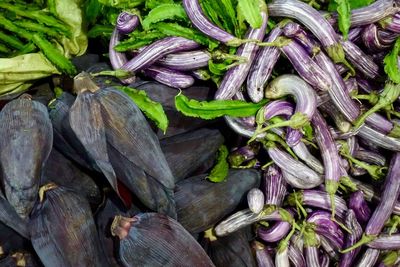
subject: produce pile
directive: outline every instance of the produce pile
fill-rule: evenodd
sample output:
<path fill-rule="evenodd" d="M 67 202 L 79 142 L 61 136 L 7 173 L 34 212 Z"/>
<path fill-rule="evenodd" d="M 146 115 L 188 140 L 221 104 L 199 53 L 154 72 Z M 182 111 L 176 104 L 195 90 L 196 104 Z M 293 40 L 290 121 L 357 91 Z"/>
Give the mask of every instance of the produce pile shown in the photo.
<path fill-rule="evenodd" d="M 264 0 L 34 0 L 30 1 L 6 0 L 0 3 L 0 149 L 1 182 L 0 199 L 0 266 L 342 266 L 400 266 L 400 61 L 400 4 L 393 0 L 338 0 L 334 1 Z"/>

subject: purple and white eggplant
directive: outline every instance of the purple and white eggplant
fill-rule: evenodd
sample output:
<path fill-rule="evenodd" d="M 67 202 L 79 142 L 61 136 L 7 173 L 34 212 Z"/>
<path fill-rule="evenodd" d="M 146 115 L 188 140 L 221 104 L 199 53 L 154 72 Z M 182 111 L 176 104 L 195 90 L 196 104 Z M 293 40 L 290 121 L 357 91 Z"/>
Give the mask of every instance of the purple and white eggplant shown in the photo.
<path fill-rule="evenodd" d="M 371 211 L 364 197 L 364 196 L 363 192 L 359 190 L 355 192 L 350 195 L 349 204 L 349 208 L 353 210 L 357 219 L 360 223 L 366 223 L 369 219 L 371 215 Z"/>
<path fill-rule="evenodd" d="M 161 83 L 173 88 L 182 89 L 188 88 L 194 84 L 194 78 L 191 76 L 176 70 L 172 70 L 168 68 L 163 67 L 154 65 L 152 65 L 143 70 L 144 75 L 149 77 L 160 83 Z"/>

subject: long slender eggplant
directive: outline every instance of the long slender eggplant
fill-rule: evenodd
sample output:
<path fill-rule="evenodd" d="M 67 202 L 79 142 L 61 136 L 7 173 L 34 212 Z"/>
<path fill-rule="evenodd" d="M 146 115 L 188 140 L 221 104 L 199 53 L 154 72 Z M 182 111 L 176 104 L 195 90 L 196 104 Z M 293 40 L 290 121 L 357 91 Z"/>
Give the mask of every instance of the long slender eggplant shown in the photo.
<path fill-rule="evenodd" d="M 305 189 L 313 188 L 323 183 L 323 177 L 305 165 L 301 162 L 296 160 L 287 153 L 275 146 L 276 147 L 270 146 L 267 150 L 270 157 L 274 162 L 277 165 L 282 169 L 284 178 L 285 178 L 286 182 L 295 187 Z M 296 179 L 287 179 L 290 177 L 285 176 L 285 172 L 290 174 Z"/>
<path fill-rule="evenodd" d="M 0 162 L 2 170 L 2 182 L 4 186 L 5 195 L 10 204 L 14 207 L 19 216 L 24 219 L 28 217 L 34 205 L 39 187 L 39 181 L 42 174 L 42 169 L 50 153 L 53 142 L 53 132 L 47 109 L 43 104 L 32 100 L 26 94 L 17 99 L 12 101 L 5 105 L 0 114 L 0 121 L 3 125 L 0 129 L 0 133 L 2 137 L 0 143 Z"/>
<path fill-rule="evenodd" d="M 191 76 L 182 72 L 176 70 L 172 70 L 168 68 L 160 66 L 152 65 L 143 70 L 144 75 L 148 77 L 152 78 L 156 81 L 171 87 L 173 88 L 182 89 L 188 88 L 194 84 L 194 78 Z"/>
<path fill-rule="evenodd" d="M 355 214 L 353 210 L 349 209 L 346 215 L 345 224 L 347 228 L 352 230 L 352 232 L 347 235 L 345 241 L 345 245 L 348 247 L 354 245 L 362 235 L 362 228 L 360 224 L 358 222 Z M 351 251 L 345 254 L 340 258 L 339 265 L 341 267 L 346 267 L 351 266 L 360 250 L 360 248 Z"/>
<path fill-rule="evenodd" d="M 318 251 L 319 241 L 318 236 L 315 232 L 309 225 L 306 225 L 304 232 L 304 238 L 303 236 L 304 242 L 304 251 L 306 263 L 306 266 L 315 267 L 320 267 L 319 250 Z"/>
<path fill-rule="evenodd" d="M 236 55 L 246 58 L 246 62 L 240 64 L 231 68 L 225 73 L 223 78 L 220 84 L 218 89 L 215 94 L 215 99 L 231 99 L 235 95 L 242 85 L 246 79 L 247 75 L 254 60 L 256 56 L 257 52 L 259 48 L 255 43 L 246 43 L 238 48 Z M 261 11 L 262 19 L 262 24 L 260 28 L 256 29 L 250 28 L 246 34 L 246 38 L 260 40 L 264 39 L 268 18 L 266 11 Z M 189 1 L 198 1 L 196 0 L 186 0 Z"/>
<path fill-rule="evenodd" d="M 386 43 L 382 41 L 378 33 L 378 27 L 374 24 L 370 24 L 364 28 L 362 35 L 362 39 L 364 44 L 367 48 L 368 50 L 372 52 L 376 52 L 381 50 L 385 50 L 391 47 L 393 43 L 396 40 L 389 40 L 393 42 L 390 42 Z"/>
<path fill-rule="evenodd" d="M 397 13 L 392 16 L 389 16 L 379 21 L 379 24 L 383 29 L 388 30 L 395 33 L 400 33 L 400 13 Z"/>
<path fill-rule="evenodd" d="M 269 166 L 267 170 L 265 171 L 263 176 L 263 180 L 265 191 L 265 205 L 273 205 L 280 206 L 282 205 L 287 191 L 286 184 L 282 175 L 281 171 L 278 166 L 274 165 Z"/>
<path fill-rule="evenodd" d="M 400 234 L 381 234 L 374 240 L 367 244 L 368 247 L 376 249 L 385 250 L 396 250 L 400 249 Z"/>
<path fill-rule="evenodd" d="M 366 223 L 369 219 L 371 215 L 371 211 L 364 197 L 364 193 L 360 190 L 355 192 L 350 195 L 349 204 L 349 208 L 353 210 L 357 219 L 360 223 Z"/>
<path fill-rule="evenodd" d="M 318 39 L 329 55 L 335 63 L 344 62 L 345 60 L 344 50 L 339 42 L 338 36 L 333 28 L 325 18 L 316 10 L 309 5 L 300 1 L 294 0 L 276 0 L 268 4 L 269 15 L 273 17 L 289 17 L 297 20 L 307 27 Z"/>
<path fill-rule="evenodd" d="M 356 244 L 351 247 L 347 248 L 344 252 L 349 251 L 363 244 L 368 243 L 376 238 L 381 232 L 387 219 L 388 219 L 392 212 L 395 204 L 399 196 L 400 192 L 400 180 L 396 178 L 400 175 L 400 153 L 395 153 L 392 157 L 390 164 L 389 170 L 384 185 L 384 190 L 382 193 L 380 202 L 377 206 L 369 220 L 362 237 Z"/>
<path fill-rule="evenodd" d="M 267 46 L 259 49 L 255 58 L 252 64 L 247 77 L 247 82 L 246 86 L 248 95 L 253 102 L 259 102 L 263 99 L 264 95 L 264 88 L 267 82 L 271 75 L 273 69 L 280 56 L 281 53 L 279 48 L 275 46 Z M 264 42 L 272 42 L 276 40 L 282 33 L 282 31 L 279 27 L 275 27 L 264 40 Z"/>
<path fill-rule="evenodd" d="M 119 238 L 119 243 L 118 254 L 123 266 L 204 266 L 215 266 L 200 245 L 178 222 L 164 215 L 156 213 L 140 213 L 131 218 L 120 216 L 116 216 L 111 226 L 111 233 Z"/>
<path fill-rule="evenodd" d="M 128 34 L 132 32 L 138 26 L 139 22 L 139 18 L 137 15 L 124 11 L 118 15 L 116 23 L 116 29 L 120 32 L 124 34 Z"/>
<path fill-rule="evenodd" d="M 183 71 L 194 70 L 208 66 L 208 62 L 211 58 L 211 54 L 205 50 L 196 50 L 194 51 L 182 52 L 173 54 L 169 54 L 162 58 L 157 61 L 157 64 L 171 69 Z"/>
<path fill-rule="evenodd" d="M 374 266 L 378 259 L 380 252 L 380 250 L 376 249 L 368 248 L 360 258 L 356 265 L 354 266 L 359 267 L 370 267 Z"/>
<path fill-rule="evenodd" d="M 373 144 L 388 150 L 395 151 L 400 151 L 400 140 L 397 138 L 392 137 L 378 131 L 367 125 L 362 125 L 364 126 L 361 126 L 357 134 L 360 137 Z"/>
<path fill-rule="evenodd" d="M 302 267 L 306 267 L 306 262 L 304 258 L 302 250 L 299 249 L 294 243 L 295 236 L 293 235 L 288 249 L 288 253 L 289 259 L 294 266 Z"/>
<path fill-rule="evenodd" d="M 388 16 L 395 14 L 397 10 L 394 6 L 394 0 L 378 0 L 367 6 L 351 10 L 351 26 L 354 27 L 368 25 L 378 21 Z"/>
<path fill-rule="evenodd" d="M 312 169 L 319 174 L 323 174 L 324 170 L 324 168 L 322 164 L 319 159 L 318 159 L 312 154 L 311 153 L 307 147 L 303 142 L 299 142 L 298 144 L 292 147 L 291 147 L 293 151 L 296 155 L 300 159 L 307 165 Z"/>
<path fill-rule="evenodd" d="M 293 40 L 286 45 L 280 48 L 292 64 L 294 68 L 300 76 L 314 88 L 324 91 L 330 90 L 332 86 L 332 82 L 328 74 L 320 68 L 312 59 L 305 49 L 297 42 L 297 41 Z"/>
<path fill-rule="evenodd" d="M 357 149 L 354 154 L 354 157 L 365 162 L 377 165 L 384 166 L 386 165 L 386 158 L 381 154 L 373 151 L 362 149 Z"/>
<path fill-rule="evenodd" d="M 271 257 L 271 256 L 265 247 L 262 243 L 257 241 L 253 241 L 252 245 L 253 251 L 254 251 L 257 263 L 257 266 L 262 267 L 275 267 L 274 263 Z"/>
<path fill-rule="evenodd" d="M 317 42 L 313 40 L 311 41 L 308 35 L 308 33 L 303 30 L 301 26 L 297 23 L 292 22 L 288 22 L 283 28 L 284 35 L 287 37 L 295 39 L 298 43 L 302 45 L 303 48 L 307 51 L 310 56 L 314 56 L 316 54 L 320 51 L 320 47 L 317 43 Z"/>
<path fill-rule="evenodd" d="M 234 211 L 240 202 L 246 195 L 247 191 L 254 187 L 258 187 L 260 182 L 260 174 L 254 170 L 230 170 L 226 181 L 222 183 L 213 183 L 205 179 L 206 175 L 201 175 L 189 178 L 182 181 L 177 184 L 175 192 L 175 198 L 178 216 L 178 221 L 191 233 L 199 233 L 208 229 L 224 217 Z M 192 210 L 196 210 L 195 214 Z"/>
<path fill-rule="evenodd" d="M 198 48 L 199 46 L 196 42 L 191 40 L 180 37 L 166 37 L 166 38 L 156 41 L 145 48 L 133 58 L 121 66 L 120 68 L 124 70 L 129 71 L 133 73 L 146 68 L 154 63 L 159 59 L 170 53 L 191 50 Z"/>
<path fill-rule="evenodd" d="M 280 221 L 282 222 L 276 222 L 275 224 L 268 228 L 261 226 L 257 229 L 257 236 L 261 239 L 267 242 L 276 242 L 281 240 L 285 237 L 286 237 L 292 227 L 290 223 L 285 221 Z M 293 214 L 294 213 L 289 210 L 289 211 L 293 216 Z"/>
<path fill-rule="evenodd" d="M 45 266 L 108 266 L 101 247 L 89 204 L 85 199 L 66 189 L 51 183 L 41 187 L 39 194 L 39 201 L 32 213 L 30 224 L 31 236 L 32 244 L 36 252 Z"/>
<path fill-rule="evenodd" d="M 186 178 L 193 172 L 197 170 L 200 166 L 206 162 L 213 160 L 218 149 L 224 142 L 224 138 L 221 133 L 217 130 L 202 128 L 197 130 L 167 138 L 160 141 L 160 145 L 176 182 L 177 182 Z"/>
<path fill-rule="evenodd" d="M 318 235 L 322 236 L 327 239 L 332 246 L 336 249 L 342 249 L 344 242 L 344 235 L 338 224 L 332 220 L 330 213 L 325 211 L 314 211 L 307 217 L 307 222 L 313 229 Z"/>

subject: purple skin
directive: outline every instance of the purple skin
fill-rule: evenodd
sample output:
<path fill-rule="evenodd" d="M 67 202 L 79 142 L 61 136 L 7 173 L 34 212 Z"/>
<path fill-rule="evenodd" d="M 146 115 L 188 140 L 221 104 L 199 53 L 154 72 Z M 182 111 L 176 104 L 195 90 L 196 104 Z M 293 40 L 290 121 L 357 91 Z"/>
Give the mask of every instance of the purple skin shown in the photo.
<path fill-rule="evenodd" d="M 133 73 L 142 69 L 144 69 L 151 65 L 161 58 L 168 54 L 177 52 L 197 49 L 200 46 L 194 41 L 180 37 L 167 37 L 154 42 L 146 47 L 134 57 L 126 63 L 121 67 L 124 70 L 129 71 Z"/>
<path fill-rule="evenodd" d="M 276 222 L 272 227 L 268 228 L 261 227 L 257 229 L 257 235 L 258 237 L 266 242 L 276 242 L 284 238 L 290 230 L 291 226 L 289 222 Z"/>
<path fill-rule="evenodd" d="M 347 247 L 354 245 L 359 239 L 362 235 L 363 230 L 361 226 L 358 222 L 356 218 L 356 216 L 353 210 L 349 209 L 346 215 L 345 224 L 347 228 L 352 230 L 352 232 L 346 235 L 345 244 L 346 248 Z M 360 248 L 357 248 L 347 253 L 342 255 L 339 262 L 339 267 L 347 267 L 351 266 L 360 250 Z"/>
<path fill-rule="evenodd" d="M 357 76 L 356 78 L 358 86 L 358 87 L 366 93 L 370 93 L 374 91 L 375 90 L 373 85 L 367 79 Z"/>
<path fill-rule="evenodd" d="M 352 247 L 345 249 L 344 252 L 348 251 L 363 244 L 368 243 L 376 238 L 381 232 L 383 228 L 385 223 L 389 218 L 393 210 L 395 204 L 399 196 L 400 190 L 400 179 L 398 179 L 400 172 L 400 153 L 395 153 L 392 157 L 389 168 L 388 174 L 386 178 L 383 186 L 384 190 L 381 195 L 381 200 L 377 206 L 369 220 L 362 237 L 357 243 L 357 244 Z"/>
<path fill-rule="evenodd" d="M 321 256 L 321 261 L 320 259 L 321 265 L 321 267 L 329 267 L 330 265 L 330 260 L 329 256 L 325 253 L 324 252 Z"/>
<path fill-rule="evenodd" d="M 396 13 L 391 17 L 386 18 L 380 21 L 379 23 L 382 28 L 386 30 L 388 30 L 395 33 L 400 33 L 400 13 Z"/>
<path fill-rule="evenodd" d="M 382 43 L 378 35 L 378 28 L 375 24 L 371 24 L 367 26 L 363 29 L 362 35 L 362 39 L 364 44 L 368 49 L 369 51 L 374 52 L 387 49 L 391 47 L 391 45 Z"/>
<path fill-rule="evenodd" d="M 192 23 L 195 27 L 206 35 L 210 37 L 228 45 L 237 46 L 241 43 L 239 39 L 223 30 L 211 23 L 211 22 L 204 14 L 198 0 L 183 0 L 182 3 L 187 15 Z"/>
<path fill-rule="evenodd" d="M 357 149 L 354 154 L 354 157 L 358 159 L 375 165 L 384 166 L 386 165 L 386 158 L 382 155 L 376 152 L 368 150 L 361 149 Z"/>
<path fill-rule="evenodd" d="M 281 51 L 283 52 L 292 64 L 294 68 L 300 76 L 312 86 L 317 89 L 324 91 L 331 90 L 332 84 L 330 77 L 312 60 L 307 51 L 298 43 L 296 41 L 292 40 L 288 45 L 281 47 Z"/>
<path fill-rule="evenodd" d="M 338 187 L 338 183 L 340 178 L 340 159 L 337 148 L 333 139 L 329 131 L 327 124 L 321 114 L 317 111 L 316 111 L 311 121 L 314 128 L 315 134 L 315 138 L 320 149 L 325 171 L 324 173 L 325 179 L 325 189 L 328 194 L 332 196 L 336 193 Z"/>
<path fill-rule="evenodd" d="M 116 52 L 114 49 L 114 45 L 115 47 L 119 42 L 121 35 L 117 29 L 114 29 L 114 30 L 110 38 L 109 47 L 109 56 L 111 65 L 114 70 L 121 68 L 124 64 L 128 61 L 126 56 L 125 53 Z"/>
<path fill-rule="evenodd" d="M 341 249 L 344 244 L 344 235 L 338 224 L 332 220 L 331 213 L 326 211 L 313 211 L 307 219 L 307 223 L 311 223 L 315 226 L 314 231 L 318 234 L 326 238 L 337 248 Z"/>
<path fill-rule="evenodd" d="M 359 90 L 358 89 L 358 84 L 357 79 L 353 78 L 348 78 L 345 82 L 346 88 L 348 93 L 351 94 L 355 91 Z"/>
<path fill-rule="evenodd" d="M 306 267 L 306 263 L 302 252 L 298 247 L 291 242 L 291 243 L 288 248 L 288 250 L 289 260 L 292 262 L 293 266 L 300 267 Z M 293 236 L 292 239 L 293 241 Z"/>
<path fill-rule="evenodd" d="M 247 92 L 251 100 L 256 103 L 260 102 L 264 96 L 264 89 L 273 69 L 281 54 L 280 49 L 274 46 L 267 46 L 258 49 L 257 55 L 252 64 L 247 78 Z M 276 40 L 282 33 L 282 31 L 279 27 L 275 27 L 264 40 L 264 42 L 272 42 Z"/>
<path fill-rule="evenodd" d="M 169 54 L 162 58 L 157 61 L 157 64 L 171 69 L 184 71 L 193 70 L 201 68 L 208 66 L 208 62 L 211 58 L 211 54 L 204 50 L 199 50 L 195 51 L 182 52 L 174 54 Z"/>
<path fill-rule="evenodd" d="M 320 267 L 319 255 L 319 251 L 318 247 L 312 246 L 306 246 L 305 248 L 305 252 L 306 266 L 309 267 Z"/>
<path fill-rule="evenodd" d="M 159 82 L 168 86 L 179 89 L 184 89 L 189 87 L 193 85 L 194 83 L 194 78 L 191 76 L 175 70 L 170 70 L 170 69 L 159 66 L 152 65 L 147 68 L 143 70 L 143 72 L 146 76 L 150 77 Z"/>
<path fill-rule="evenodd" d="M 344 116 L 331 101 L 327 101 L 329 102 L 323 104 L 318 107 L 320 111 L 321 111 L 326 114 L 332 119 L 336 126 L 342 133 L 346 133 L 350 131 L 352 127 L 351 123 L 346 120 Z"/>
<path fill-rule="evenodd" d="M 292 147 L 293 152 L 312 169 L 317 172 L 317 173 L 322 175 L 324 171 L 323 165 L 322 165 L 320 161 L 311 154 L 306 145 L 302 142 L 301 142 L 296 145 Z"/>
<path fill-rule="evenodd" d="M 398 138 L 394 138 L 382 133 L 367 125 L 362 125 L 364 126 L 361 126 L 357 134 L 357 135 L 370 143 L 371 143 L 382 148 L 392 151 L 400 151 L 400 141 Z"/>
<path fill-rule="evenodd" d="M 139 24 L 140 23 L 139 18 L 139 17 L 126 11 L 120 13 L 117 19 L 116 25 L 116 29 L 122 34 L 128 34 L 134 31 Z"/>
<path fill-rule="evenodd" d="M 383 134 L 388 134 L 392 131 L 394 126 L 392 122 L 388 121 L 386 118 L 381 115 L 377 113 L 374 113 L 372 114 L 366 118 L 366 122 L 367 124 L 380 132 L 385 133 Z"/>
<path fill-rule="evenodd" d="M 390 47 L 396 40 L 399 35 L 399 33 L 394 33 L 390 31 L 383 30 L 378 28 L 378 38 L 383 45 L 386 45 Z"/>
<path fill-rule="evenodd" d="M 399 250 L 400 248 L 400 234 L 391 234 L 393 235 L 385 234 L 381 234 L 374 240 L 367 244 L 368 247 L 376 249 L 385 250 Z"/>
<path fill-rule="evenodd" d="M 255 250 L 255 255 L 258 267 L 274 267 L 274 263 L 268 250 L 263 244 L 257 241 L 254 241 L 252 245 L 253 249 L 254 252 Z"/>
<path fill-rule="evenodd" d="M 286 176 L 284 175 L 286 182 L 296 188 L 304 188 L 306 189 L 315 187 L 319 185 L 323 182 L 323 178 L 321 176 L 301 162 L 294 159 L 287 153 L 277 147 L 269 147 L 267 151 L 271 159 L 285 172 L 291 174 L 291 177 Z"/>
<path fill-rule="evenodd" d="M 357 28 L 353 28 L 349 30 L 348 36 L 348 40 L 352 42 L 356 42 L 360 39 L 362 30 L 364 28 L 360 27 L 355 27 Z"/>
<path fill-rule="evenodd" d="M 288 146 L 292 148 L 293 147 L 297 145 L 301 142 L 301 137 L 302 139 L 303 135 L 301 132 L 301 131 L 293 129 L 289 127 L 288 129 L 287 127 L 286 138 L 286 142 L 288 145 Z"/>
<path fill-rule="evenodd" d="M 342 40 L 341 43 L 348 59 L 354 67 L 362 73 L 367 77 L 371 79 L 374 79 L 380 76 L 379 70 L 379 66 L 375 63 L 371 57 L 366 54 L 356 45 L 350 41 L 348 40 L 346 41 Z"/>
<path fill-rule="evenodd" d="M 292 18 L 297 20 L 313 33 L 321 43 L 331 57 L 337 58 L 344 57 L 343 52 L 338 41 L 338 36 L 333 28 L 327 20 L 316 10 L 306 3 L 300 1 L 294 0 L 276 0 L 268 4 L 268 8 L 270 16 L 275 17 L 287 17 Z"/>
<path fill-rule="evenodd" d="M 362 256 L 358 262 L 355 266 L 358 267 L 373 267 L 377 261 L 379 257 L 380 253 L 380 250 L 370 248 L 366 250 L 366 251 Z"/>
<path fill-rule="evenodd" d="M 347 72 L 348 72 L 348 68 L 342 64 L 335 64 L 336 71 L 341 75 L 342 75 Z"/>
<path fill-rule="evenodd" d="M 286 37 L 295 39 L 298 43 L 302 45 L 303 48 L 307 51 L 309 55 L 314 55 L 320 51 L 320 48 L 316 41 L 311 39 L 308 33 L 305 32 L 299 24 L 292 22 L 288 22 L 283 29 L 283 32 Z"/>
<path fill-rule="evenodd" d="M 364 194 L 360 191 L 356 191 L 350 195 L 349 204 L 349 208 L 353 210 L 355 214 L 358 221 L 363 224 L 367 222 L 371 215 L 371 211 L 364 197 Z"/>
<path fill-rule="evenodd" d="M 358 8 L 351 11 L 351 26 L 354 27 L 372 24 L 382 19 L 391 15 L 395 14 L 397 10 L 394 6 L 393 0 L 377 0 L 370 5 L 365 7 Z"/>
<path fill-rule="evenodd" d="M 231 99 L 236 93 L 240 88 L 246 79 L 248 73 L 257 53 L 259 47 L 254 43 L 245 43 L 238 48 L 236 55 L 246 58 L 247 61 L 243 63 L 229 69 L 225 74 L 217 91 L 215 95 L 215 99 Z M 268 19 L 268 15 L 264 12 L 262 12 L 262 26 L 258 29 L 250 28 L 246 34 L 246 38 L 251 39 L 261 40 L 264 38 Z"/>
<path fill-rule="evenodd" d="M 265 193 L 264 191 L 265 199 L 265 205 L 272 205 L 281 206 L 285 197 L 287 190 L 286 183 L 283 178 L 282 174 L 279 168 L 274 164 L 269 166 L 267 170 L 264 172 L 263 179 L 265 186 Z"/>

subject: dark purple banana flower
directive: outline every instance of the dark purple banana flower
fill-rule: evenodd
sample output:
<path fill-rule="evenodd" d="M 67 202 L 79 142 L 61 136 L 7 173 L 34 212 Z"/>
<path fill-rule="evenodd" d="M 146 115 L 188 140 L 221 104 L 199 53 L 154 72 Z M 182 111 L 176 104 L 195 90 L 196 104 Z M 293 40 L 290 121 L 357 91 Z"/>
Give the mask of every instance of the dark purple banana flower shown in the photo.
<path fill-rule="evenodd" d="M 299 204 L 331 211 L 332 209 L 331 199 L 328 193 L 324 191 L 318 190 L 303 190 L 297 192 L 291 193 L 288 198 L 288 202 L 291 206 L 295 206 Z M 333 201 L 334 201 L 335 213 L 338 218 L 344 221 L 347 210 L 347 206 L 345 201 L 339 196 L 335 195 Z"/>
<path fill-rule="evenodd" d="M 364 193 L 360 190 L 355 192 L 350 195 L 349 204 L 349 208 L 353 210 L 355 214 L 358 221 L 363 224 L 366 223 L 369 219 L 371 215 L 371 211 L 364 197 Z"/>
<path fill-rule="evenodd" d="M 152 65 L 143 70 L 143 73 L 147 76 L 152 78 L 158 82 L 164 84 L 173 88 L 182 89 L 188 88 L 194 84 L 194 78 L 191 76 L 182 72 L 176 70 L 172 70 L 168 68 L 163 67 L 154 65 Z"/>
<path fill-rule="evenodd" d="M 299 249 L 293 242 L 293 236 L 291 240 L 291 242 L 288 249 L 289 250 L 288 253 L 290 262 L 294 265 L 292 266 L 301 267 L 306 267 L 306 263 L 304 258 L 302 250 Z"/>
<path fill-rule="evenodd" d="M 287 190 L 285 181 L 279 168 L 275 164 L 271 164 L 266 171 L 264 171 L 263 179 L 265 186 L 265 205 L 272 205 L 281 206 L 285 197 Z"/>
<path fill-rule="evenodd" d="M 400 33 L 400 13 L 397 13 L 392 16 L 390 16 L 381 20 L 379 23 L 379 24 L 383 29 L 391 31 L 395 33 Z"/>
<path fill-rule="evenodd" d="M 360 258 L 356 265 L 354 266 L 359 267 L 373 267 L 377 261 L 379 257 L 380 253 L 380 250 L 376 249 L 368 248 L 365 252 Z"/>
<path fill-rule="evenodd" d="M 286 45 L 280 48 L 292 64 L 294 68 L 301 77 L 312 86 L 317 89 L 324 91 L 330 90 L 332 86 L 332 83 L 330 78 L 312 59 L 304 48 L 300 44 L 293 40 Z"/>
<path fill-rule="evenodd" d="M 386 17 L 394 14 L 398 11 L 394 4 L 393 0 L 377 0 L 368 6 L 355 9 L 351 10 L 351 26 L 354 27 L 372 24 Z"/>
<path fill-rule="evenodd" d="M 321 176 L 298 160 L 296 160 L 287 153 L 279 148 L 275 146 L 271 146 L 266 149 L 270 157 L 281 169 L 284 177 L 287 183 L 296 188 L 306 189 L 315 187 L 319 185 L 323 182 L 323 178 Z M 284 175 L 286 174 L 290 174 L 292 176 Z"/>
<path fill-rule="evenodd" d="M 320 113 L 316 111 L 311 121 L 315 131 L 315 138 L 320 149 L 324 167 L 325 185 L 325 189 L 327 193 L 331 196 L 332 200 L 337 190 L 339 184 L 339 180 L 341 176 L 340 169 L 340 159 L 337 148 L 333 139 L 330 133 L 326 122 Z M 334 207 L 332 207 L 333 212 L 334 211 Z M 333 200 L 331 203 L 334 204 Z"/>
<path fill-rule="evenodd" d="M 345 241 L 345 246 L 348 247 L 354 245 L 359 239 L 362 235 L 363 230 L 356 218 L 356 216 L 353 210 L 349 209 L 346 215 L 345 224 L 345 226 L 349 229 L 351 229 L 351 233 L 347 234 Z M 347 253 L 342 255 L 339 262 L 339 267 L 347 267 L 351 266 L 360 250 L 360 248 L 351 251 Z"/>
<path fill-rule="evenodd" d="M 272 259 L 270 254 L 267 249 L 262 243 L 257 241 L 253 241 L 252 246 L 253 250 L 255 253 L 257 264 L 258 267 L 274 267 L 274 262 Z"/>
<path fill-rule="evenodd" d="M 344 242 L 344 235 L 338 224 L 332 220 L 331 212 L 323 211 L 315 211 L 308 215 L 307 221 L 317 234 L 324 237 L 329 240 L 329 243 L 336 249 L 342 249 Z"/>
<path fill-rule="evenodd" d="M 367 77 L 373 79 L 374 79 L 380 76 L 379 70 L 379 66 L 375 63 L 371 57 L 363 52 L 359 47 L 352 42 L 348 40 L 346 41 L 342 40 L 341 43 L 345 52 L 347 57 L 354 67 L 362 73 Z"/>
<path fill-rule="evenodd" d="M 268 4 L 268 8 L 270 16 L 275 17 L 289 17 L 297 20 L 315 35 L 327 52 L 329 56 L 333 59 L 335 63 L 345 62 L 344 52 L 339 42 L 338 36 L 333 28 L 327 20 L 316 10 L 306 3 L 296 0 L 276 0 Z"/>
<path fill-rule="evenodd" d="M 245 58 L 246 62 L 240 64 L 229 69 L 225 74 L 217 91 L 215 95 L 215 99 L 231 99 L 236 93 L 240 88 L 246 79 L 248 73 L 257 53 L 259 46 L 254 43 L 246 43 L 241 45 L 237 51 L 236 55 Z M 246 32 L 246 38 L 251 39 L 255 39 L 261 41 L 264 37 L 268 19 L 268 15 L 264 12 L 262 12 L 262 25 L 259 29 L 255 29 L 251 28 Z"/>
<path fill-rule="evenodd" d="M 211 55 L 205 50 L 198 50 L 196 51 L 182 52 L 174 54 L 169 54 L 162 58 L 157 61 L 157 64 L 171 69 L 185 71 L 194 70 L 208 66 L 208 62 L 211 58 Z"/>
<path fill-rule="evenodd" d="M 140 23 L 139 18 L 138 16 L 128 12 L 122 11 L 118 16 L 116 24 L 116 28 L 120 33 L 124 34 L 128 34 L 134 31 L 139 24 Z"/>
<path fill-rule="evenodd" d="M 132 72 L 133 73 L 140 70 L 144 69 L 151 65 L 161 58 L 168 54 L 173 53 L 184 51 L 197 49 L 199 46 L 195 41 L 180 37 L 167 37 L 154 42 L 146 47 L 130 60 L 123 65 L 121 69 Z"/>
<path fill-rule="evenodd" d="M 281 53 L 279 48 L 275 46 L 268 46 L 259 48 L 256 57 L 253 62 L 249 71 L 247 79 L 247 92 L 251 100 L 256 103 L 262 100 L 264 96 L 264 89 L 268 80 L 270 77 L 273 69 L 280 56 Z M 264 40 L 264 42 L 273 42 L 282 34 L 282 30 L 279 27 L 275 27 Z"/>
<path fill-rule="evenodd" d="M 385 180 L 384 187 L 383 185 L 384 190 L 381 195 L 381 200 L 377 206 L 369 220 L 362 237 L 355 245 L 344 250 L 345 253 L 361 245 L 368 243 L 376 238 L 381 232 L 383 228 L 385 223 L 390 216 L 393 210 L 395 204 L 399 196 L 400 190 L 400 179 L 397 178 L 400 176 L 400 153 L 395 153 L 392 158 L 390 164 L 388 174 Z"/>

